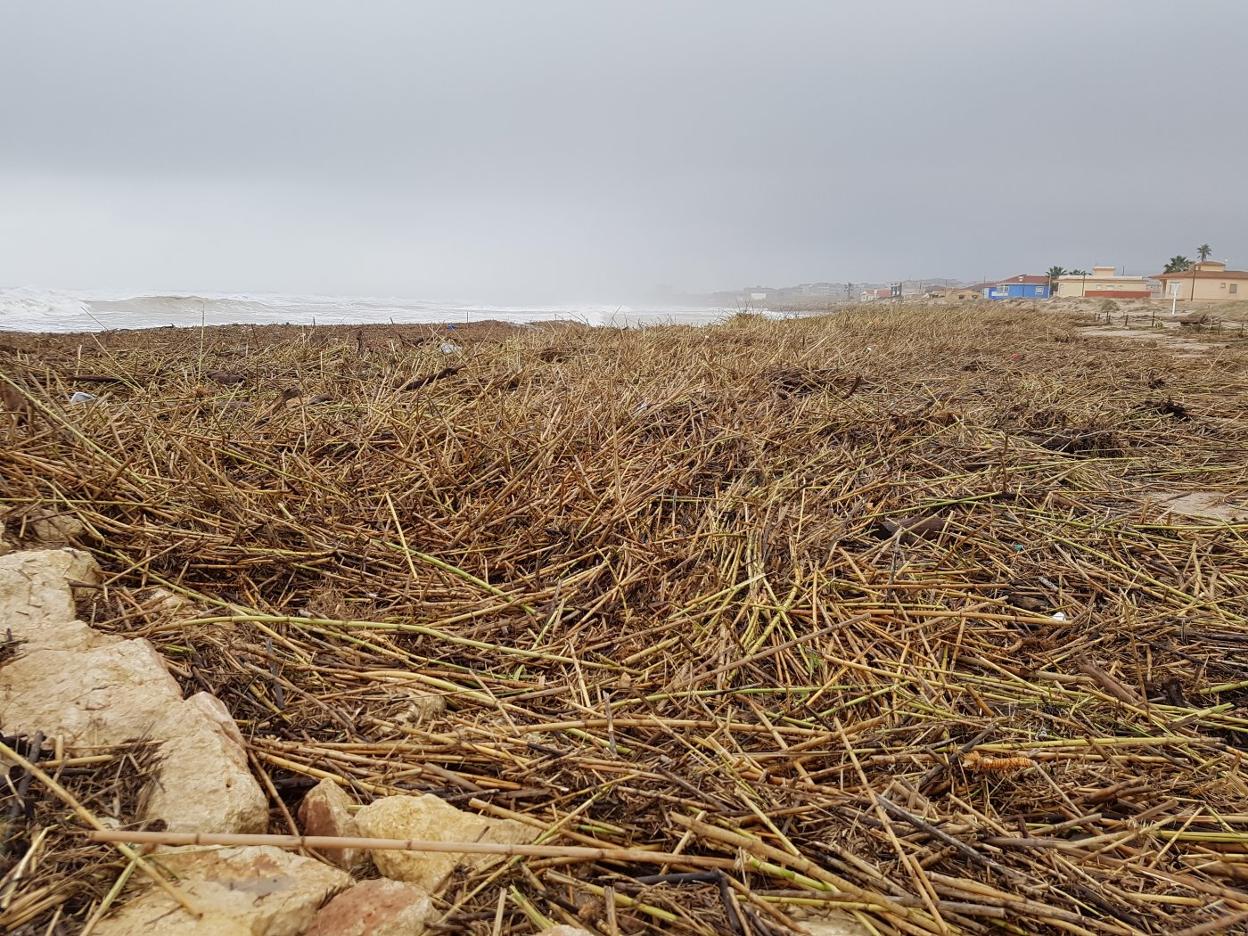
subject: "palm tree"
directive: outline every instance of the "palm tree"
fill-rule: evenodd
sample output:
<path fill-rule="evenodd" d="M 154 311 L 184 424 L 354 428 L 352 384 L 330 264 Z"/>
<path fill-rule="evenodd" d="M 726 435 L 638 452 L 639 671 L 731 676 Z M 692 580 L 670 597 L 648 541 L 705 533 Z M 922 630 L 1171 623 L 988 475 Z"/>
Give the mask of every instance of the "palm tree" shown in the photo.
<path fill-rule="evenodd" d="M 1069 271 L 1068 275 L 1077 276 L 1086 276 L 1091 275 L 1088 271 L 1081 269 L 1077 269 Z"/>
<path fill-rule="evenodd" d="M 1068 272 L 1062 267 L 1058 265 L 1051 266 L 1047 273 L 1049 282 L 1050 294 L 1054 293 L 1056 281 L 1062 276 Z"/>
<path fill-rule="evenodd" d="M 1166 265 L 1163 272 L 1168 273 L 1173 273 L 1184 272 L 1190 269 L 1192 265 L 1192 261 L 1184 256 L 1178 255 L 1171 258 Z"/>
<path fill-rule="evenodd" d="M 1212 253 L 1212 247 L 1206 243 L 1197 248 L 1197 252 L 1201 262 L 1206 261 Z"/>

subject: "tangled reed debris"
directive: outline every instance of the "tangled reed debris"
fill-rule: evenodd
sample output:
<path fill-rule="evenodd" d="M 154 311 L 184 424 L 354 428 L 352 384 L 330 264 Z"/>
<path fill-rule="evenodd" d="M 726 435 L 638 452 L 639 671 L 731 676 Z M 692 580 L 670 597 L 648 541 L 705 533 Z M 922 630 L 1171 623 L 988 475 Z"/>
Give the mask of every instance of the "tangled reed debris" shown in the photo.
<path fill-rule="evenodd" d="M 1028 310 L 886 309 L 783 322 L 741 317 L 704 329 L 458 328 L 458 362 L 448 369 L 436 329 L 229 327 L 198 330 L 14 339 L 0 357 L 3 381 L 30 402 L 26 419 L 0 424 L 0 509 L 15 517 L 37 508 L 75 517 L 112 579 L 94 604 L 95 625 L 154 640 L 188 689 L 209 689 L 229 705 L 272 792 L 279 827 L 308 787 L 328 776 L 364 800 L 397 792 L 435 792 L 461 807 L 541 827 L 543 845 L 673 853 L 670 865 L 516 855 L 502 870 L 460 878 L 440 903 L 445 932 L 534 932 L 544 920 L 610 932 L 793 933 L 807 913 L 837 909 L 878 933 L 1015 931 L 1096 934 L 1208 932 L 1247 913 L 1248 547 L 1245 526 L 1163 514 L 1158 500 L 1192 489 L 1242 496 L 1248 485 L 1248 354 L 1234 346 L 1200 358 L 1079 334 L 1070 321 Z M 133 596 L 154 585 L 194 600 L 200 612 L 165 616 Z M 69 410 L 66 390 L 79 370 L 106 377 L 98 403 Z M 1147 402 L 1159 379 L 1186 418 Z M 198 379 L 226 367 L 249 375 L 238 385 Z M 305 396 L 273 408 L 277 387 L 293 383 Z"/>

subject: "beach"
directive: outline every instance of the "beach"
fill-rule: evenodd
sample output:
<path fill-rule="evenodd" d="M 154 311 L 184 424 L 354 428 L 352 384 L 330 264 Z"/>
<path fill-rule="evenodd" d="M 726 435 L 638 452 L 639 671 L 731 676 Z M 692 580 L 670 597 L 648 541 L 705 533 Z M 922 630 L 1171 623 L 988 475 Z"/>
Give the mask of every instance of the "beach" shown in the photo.
<path fill-rule="evenodd" d="M 1094 318 L 1030 310 L 896 307 L 782 321 L 742 315 L 701 327 L 596 328 L 573 322 L 299 327 L 264 325 L 0 337 L 0 372 L 25 402 L 0 423 L 0 511 L 11 548 L 36 549 L 50 535 L 95 557 L 105 576 L 78 610 L 101 634 L 150 641 L 185 691 L 211 691 L 235 722 L 274 829 L 289 830 L 309 789 L 327 778 L 359 806 L 417 793 L 527 828 L 554 847 L 633 850 L 631 860 L 565 855 L 459 869 L 434 899 L 445 929 L 487 933 L 502 882 L 525 881 L 534 918 L 619 932 L 773 932 L 820 920 L 835 933 L 977 931 L 1009 915 L 1032 932 L 1173 933 L 1208 920 L 1204 904 L 1238 875 L 1248 838 L 1243 815 L 1248 623 L 1248 344 L 1208 333 L 1185 353 L 1170 341 L 1119 340 Z M 79 920 L 118 873 L 106 845 L 83 845 L 63 822 L 39 878 Z M 99 795 L 126 751 L 112 747 L 64 781 L 112 827 L 133 828 L 135 800 Z M 43 790 L 30 808 L 58 824 L 65 805 Z M 670 856 L 649 865 L 637 848 Z"/>

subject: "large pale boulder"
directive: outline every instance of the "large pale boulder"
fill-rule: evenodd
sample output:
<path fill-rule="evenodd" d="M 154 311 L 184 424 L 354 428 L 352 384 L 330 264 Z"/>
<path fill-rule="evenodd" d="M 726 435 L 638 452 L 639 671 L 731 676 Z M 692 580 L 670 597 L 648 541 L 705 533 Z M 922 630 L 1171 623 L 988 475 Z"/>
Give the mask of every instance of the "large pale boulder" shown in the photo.
<path fill-rule="evenodd" d="M 56 622 L 47 622 L 32 626 L 19 624 L 17 628 L 11 628 L 14 638 L 20 641 L 18 651 L 26 653 L 41 650 L 89 650 L 119 642 L 120 638 L 99 632 L 80 620 L 65 620 Z M 17 617 L 6 617 L 3 607 L 0 604 L 0 621 L 18 621 Z M 19 636 L 19 631 L 25 632 L 23 636 Z"/>
<path fill-rule="evenodd" d="M 428 894 L 417 885 L 385 879 L 363 881 L 338 895 L 318 913 L 315 922 L 302 936 L 417 936 L 425 932 L 428 923 L 438 915 Z"/>
<path fill-rule="evenodd" d="M 205 692 L 182 701 L 180 689 L 153 648 L 146 640 L 125 640 L 88 650 L 41 650 L 26 654 L 0 669 L 0 721 L 8 732 L 60 736 L 69 747 L 112 745 L 142 738 L 158 743 L 159 768 L 143 795 L 142 817 L 162 820 L 170 831 L 265 832 L 268 824 L 268 800 L 250 772 L 242 737 L 221 702 Z"/>
<path fill-rule="evenodd" d="M 354 837 L 359 835 L 357 822 L 349 810 L 355 805 L 350 795 L 329 778 L 322 780 L 305 795 L 298 812 L 303 834 L 313 836 Z M 359 867 L 367 861 L 367 854 L 359 849 L 338 849 L 324 848 L 317 851 L 328 860 L 347 870 Z"/>
<path fill-rule="evenodd" d="M 381 798 L 362 808 L 355 817 L 360 834 L 365 837 L 414 840 L 521 844 L 530 843 L 536 838 L 538 830 L 513 820 L 487 818 L 455 808 L 435 795 L 427 794 L 419 796 L 401 795 Z M 371 854 L 376 867 L 387 877 L 417 884 L 431 893 L 436 893 L 455 869 L 462 865 L 483 868 L 502 860 L 503 856 L 393 850 L 374 850 Z"/>
<path fill-rule="evenodd" d="M 99 584 L 101 572 L 92 557 L 78 550 L 63 549 L 20 552 L 0 557 L 0 623 L 22 642 L 16 658 L 0 668 L 0 723 L 6 732 L 59 737 L 70 748 L 109 746 L 143 738 L 159 745 L 160 769 L 144 794 L 143 818 L 162 821 L 173 831 L 262 832 L 267 831 L 268 801 L 249 770 L 243 740 L 227 710 L 215 697 L 202 693 L 183 701 L 181 690 L 153 646 L 143 639 L 125 640 L 97 632 L 74 617 L 75 587 Z"/>
<path fill-rule="evenodd" d="M 7 733 L 41 731 L 48 736 L 61 735 L 69 746 L 115 745 L 131 739 L 148 738 L 169 712 L 180 704 L 182 693 L 155 650 L 146 640 L 126 640 L 88 650 L 39 650 L 22 656 L 0 669 L 0 715 Z"/>
<path fill-rule="evenodd" d="M 332 896 L 352 883 L 347 874 L 314 860 L 269 847 L 241 847 L 209 848 L 189 846 L 161 851 L 149 858 L 177 875 L 177 889 L 205 915 L 200 920 L 190 916 L 160 888 L 150 887 L 100 923 L 95 932 L 100 936 L 133 936 L 140 933 L 159 933 L 164 936 L 298 936 L 314 923 L 319 908 Z"/>
<path fill-rule="evenodd" d="M 143 814 L 146 819 L 162 819 L 169 831 L 194 831 L 262 833 L 268 830 L 268 799 L 250 772 L 242 736 L 223 704 L 215 696 L 201 692 L 180 703 L 157 728 L 157 735 L 165 738 L 158 751 L 162 766 L 146 792 Z"/>
<path fill-rule="evenodd" d="M 90 555 L 79 550 L 56 549 L 18 552 L 0 556 L 0 624 L 23 643 L 23 650 L 88 648 L 116 641 L 76 620 L 75 600 L 85 589 L 74 585 L 89 586 L 100 584 L 101 578 L 99 567 Z"/>

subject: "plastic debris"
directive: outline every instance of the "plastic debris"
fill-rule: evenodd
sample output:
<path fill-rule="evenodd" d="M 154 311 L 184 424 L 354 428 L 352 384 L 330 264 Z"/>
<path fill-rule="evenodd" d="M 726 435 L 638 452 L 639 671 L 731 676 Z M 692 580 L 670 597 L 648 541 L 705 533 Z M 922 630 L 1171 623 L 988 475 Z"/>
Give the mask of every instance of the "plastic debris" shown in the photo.
<path fill-rule="evenodd" d="M 462 347 L 450 341 L 441 343 L 439 350 L 444 354 L 453 354 L 461 351 Z"/>
<path fill-rule="evenodd" d="M 69 398 L 69 403 L 74 405 L 88 403 L 96 401 L 97 397 L 90 393 L 83 391 L 75 391 Z"/>
<path fill-rule="evenodd" d="M 1052 615 L 1052 620 L 1059 622 L 1064 622 L 1068 620 L 1067 616 L 1064 612 L 1058 611 Z"/>

